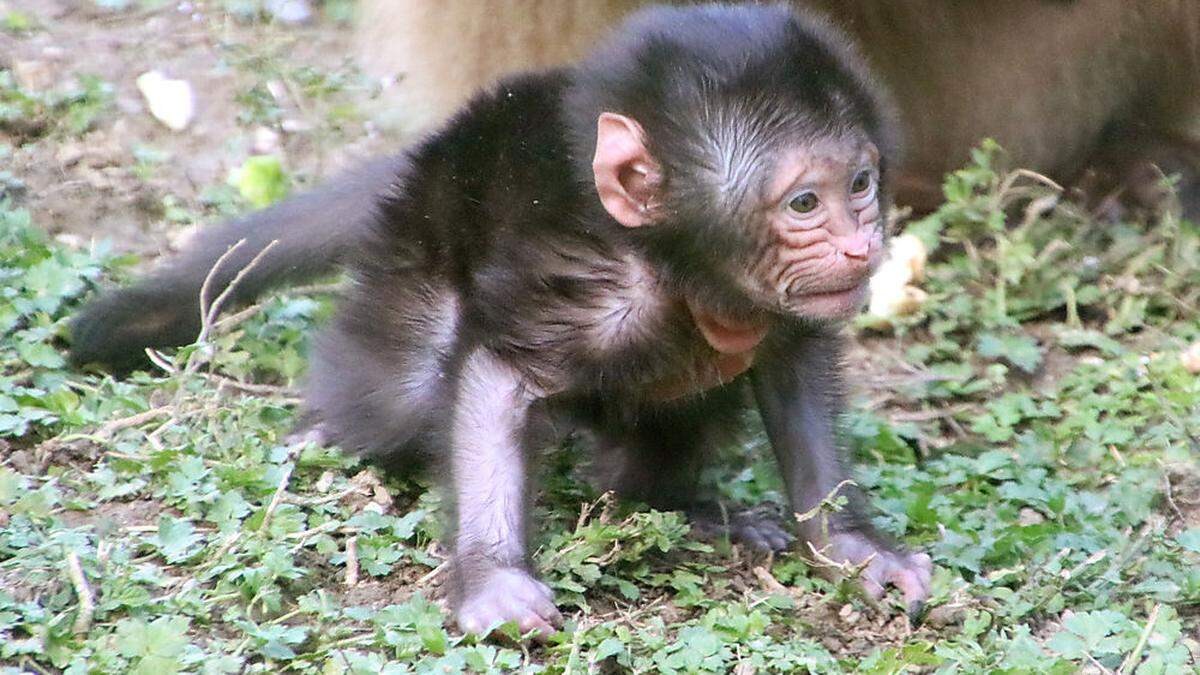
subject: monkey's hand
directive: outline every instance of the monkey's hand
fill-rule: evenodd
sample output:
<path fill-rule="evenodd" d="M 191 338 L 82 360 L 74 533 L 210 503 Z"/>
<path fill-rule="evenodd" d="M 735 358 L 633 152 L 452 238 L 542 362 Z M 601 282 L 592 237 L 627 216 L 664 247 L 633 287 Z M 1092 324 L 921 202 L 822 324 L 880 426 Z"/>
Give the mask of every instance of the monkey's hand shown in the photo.
<path fill-rule="evenodd" d="M 902 593 L 909 617 L 916 618 L 921 614 L 930 591 L 932 568 L 931 558 L 926 553 L 909 553 L 878 542 L 866 534 L 854 530 L 831 535 L 826 547 L 818 547 L 814 543 L 812 552 L 820 559 L 824 558 L 827 566 L 846 563 L 856 566 L 866 564 L 860 578 L 865 591 L 874 599 L 882 597 L 888 584 L 895 585 Z"/>
<path fill-rule="evenodd" d="M 535 638 L 543 641 L 561 624 L 562 618 L 554 603 L 551 590 L 527 572 L 517 568 L 507 567 L 494 569 L 474 585 L 474 589 L 465 596 L 456 613 L 457 622 L 461 630 L 467 633 L 481 634 L 498 623 L 514 621 L 522 633 L 537 631 Z"/>

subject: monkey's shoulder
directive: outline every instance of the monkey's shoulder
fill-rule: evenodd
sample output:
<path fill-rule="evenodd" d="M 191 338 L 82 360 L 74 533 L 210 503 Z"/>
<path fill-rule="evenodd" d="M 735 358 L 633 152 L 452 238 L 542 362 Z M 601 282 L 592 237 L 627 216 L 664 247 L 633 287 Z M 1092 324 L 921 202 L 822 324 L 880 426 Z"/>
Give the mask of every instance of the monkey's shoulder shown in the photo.
<path fill-rule="evenodd" d="M 546 228 L 539 237 L 507 237 L 497 244 L 497 251 L 474 275 L 473 290 L 489 323 L 515 335 L 513 339 L 559 344 L 568 352 L 607 353 L 628 347 L 640 339 L 652 337 L 677 309 L 653 264 L 638 253 L 608 239 L 565 227 L 556 232 Z"/>
<path fill-rule="evenodd" d="M 554 230 L 581 210 L 581 198 L 560 101 L 567 80 L 560 70 L 505 79 L 487 91 L 480 92 L 450 120 L 406 152 L 408 170 L 395 181 L 396 188 L 383 197 L 378 221 L 383 238 L 408 249 L 417 241 L 420 249 L 449 251 L 462 260 L 482 260 L 495 254 L 507 238 L 527 238 Z"/>
<path fill-rule="evenodd" d="M 486 184 L 489 180 L 518 178 L 529 169 L 545 171 L 557 169 L 569 160 L 566 125 L 561 101 L 568 82 L 566 72 L 561 69 L 509 77 L 478 93 L 436 132 L 419 145 L 416 151 L 434 163 L 452 166 L 456 171 L 454 178 Z M 510 181 L 509 188 L 520 185 Z"/>
<path fill-rule="evenodd" d="M 573 309 L 584 347 L 589 353 L 610 354 L 614 352 L 634 350 L 657 343 L 683 317 L 682 304 L 669 290 L 652 264 L 641 256 L 628 252 L 623 252 L 607 260 L 605 265 L 588 274 L 590 293 L 587 301 L 577 303 Z"/>
<path fill-rule="evenodd" d="M 505 303 L 490 302 L 482 310 L 493 314 L 491 337 L 548 391 L 604 389 L 633 389 L 693 368 L 697 353 L 704 350 L 703 341 L 691 321 L 685 304 L 664 280 L 653 262 L 630 250 L 605 250 L 560 247 L 531 265 L 520 266 L 504 290 L 480 286 L 489 297 L 519 299 Z"/>

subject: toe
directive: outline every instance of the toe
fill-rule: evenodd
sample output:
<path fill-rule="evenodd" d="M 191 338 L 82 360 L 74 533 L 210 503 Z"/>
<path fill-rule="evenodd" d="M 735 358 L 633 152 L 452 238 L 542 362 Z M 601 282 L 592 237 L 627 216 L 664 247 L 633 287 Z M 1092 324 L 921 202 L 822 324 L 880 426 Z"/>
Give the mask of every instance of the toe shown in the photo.
<path fill-rule="evenodd" d="M 864 576 L 861 581 L 863 589 L 868 596 L 874 600 L 878 600 L 883 597 L 885 590 L 881 584 L 868 576 Z"/>
<path fill-rule="evenodd" d="M 771 552 L 780 552 L 788 549 L 794 540 L 793 536 L 775 523 L 764 522 L 753 528 L 759 549 Z"/>
<path fill-rule="evenodd" d="M 503 569 L 494 572 L 477 594 L 465 599 L 458 611 L 458 625 L 466 633 L 483 634 L 496 625 L 508 621 L 514 622 L 523 635 L 532 633 L 535 640 L 544 641 L 555 632 L 555 625 L 561 623 L 561 615 L 554 604 L 552 593 L 548 587 L 521 570 Z"/>
<path fill-rule="evenodd" d="M 916 601 L 906 606 L 906 613 L 913 628 L 918 627 L 924 622 L 926 615 L 926 604 L 922 601 Z"/>
<path fill-rule="evenodd" d="M 472 611 L 460 611 L 457 620 L 458 627 L 463 633 L 468 634 L 481 635 L 488 626 L 483 617 L 478 611 L 470 610 Z"/>
<path fill-rule="evenodd" d="M 517 623 L 519 629 L 522 634 L 533 632 L 533 638 L 540 642 L 544 642 L 555 632 L 555 628 L 551 624 L 535 614 L 530 613 L 523 616 Z"/>
<path fill-rule="evenodd" d="M 904 600 L 907 607 L 912 607 L 927 600 L 929 592 L 929 583 L 924 579 L 919 566 L 895 568 L 886 579 L 902 591 Z"/>
<path fill-rule="evenodd" d="M 788 549 L 794 540 L 793 536 L 777 522 L 768 516 L 763 515 L 743 514 L 738 516 L 730 526 L 730 537 L 735 541 L 757 550 L 765 552 L 780 552 Z"/>
<path fill-rule="evenodd" d="M 555 605 L 548 597 L 541 596 L 529 598 L 524 608 L 524 610 L 535 615 L 544 622 L 550 625 L 560 625 L 562 620 L 561 614 Z"/>

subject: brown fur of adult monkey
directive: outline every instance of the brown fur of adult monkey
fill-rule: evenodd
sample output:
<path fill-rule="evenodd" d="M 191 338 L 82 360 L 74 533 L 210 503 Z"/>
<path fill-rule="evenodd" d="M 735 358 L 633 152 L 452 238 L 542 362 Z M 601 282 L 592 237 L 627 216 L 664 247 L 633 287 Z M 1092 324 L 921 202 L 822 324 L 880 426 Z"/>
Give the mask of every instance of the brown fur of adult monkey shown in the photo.
<path fill-rule="evenodd" d="M 706 6 L 683 9 L 657 8 L 638 13 L 595 55 L 572 68 L 513 78 L 475 99 L 446 125 L 395 162 L 376 165 L 363 177 L 335 181 L 330 188 L 212 231 L 198 248 L 135 287 L 107 294 L 85 309 L 75 324 L 74 359 L 117 362 L 156 340 L 175 337 L 183 315 L 176 299 L 195 293 L 220 248 L 258 231 L 245 254 L 261 251 L 270 235 L 282 241 L 244 281 L 246 297 L 340 255 L 356 280 L 316 346 L 306 397 L 306 424 L 325 441 L 392 462 L 431 460 L 448 472 L 455 508 L 453 602 L 460 627 L 476 633 L 509 619 L 525 630 L 549 631 L 560 618 L 548 589 L 532 575 L 526 555 L 527 467 L 545 432 L 571 420 L 599 437 L 612 486 L 623 494 L 699 516 L 694 471 L 709 445 L 737 424 L 749 389 L 753 391 L 795 512 L 809 512 L 834 492 L 849 497 L 846 509 L 800 524 L 800 537 L 833 559 L 865 564 L 862 581 L 873 594 L 894 583 L 914 610 L 929 594 L 931 558 L 901 550 L 870 526 L 838 452 L 834 429 L 840 405 L 838 328 L 860 308 L 870 275 L 881 259 L 893 132 L 887 105 L 844 39 L 820 22 L 777 6 Z M 790 541 L 778 523 L 736 515 L 729 534 L 752 544 L 780 549 Z M 340 227 L 361 249 L 342 248 L 328 232 Z M 379 202 L 362 197 L 385 186 Z"/>
<path fill-rule="evenodd" d="M 1093 200 L 1126 187 L 1133 206 L 1157 199 L 1151 162 L 1167 173 L 1181 173 L 1180 193 L 1187 214 L 1200 217 L 1200 5 L 1193 0 L 903 0 L 811 0 L 795 4 L 817 6 L 854 37 L 875 71 L 891 89 L 899 105 L 908 149 L 896 179 L 899 201 L 925 209 L 939 204 L 942 175 L 966 162 L 969 150 L 986 137 L 996 138 L 1020 166 L 1044 172 L 1063 183 L 1084 185 Z M 439 118 L 480 86 L 511 70 L 560 63 L 586 51 L 606 25 L 642 3 L 631 0 L 443 0 L 362 0 L 361 58 L 374 72 L 402 75 L 398 96 L 419 124 Z"/>

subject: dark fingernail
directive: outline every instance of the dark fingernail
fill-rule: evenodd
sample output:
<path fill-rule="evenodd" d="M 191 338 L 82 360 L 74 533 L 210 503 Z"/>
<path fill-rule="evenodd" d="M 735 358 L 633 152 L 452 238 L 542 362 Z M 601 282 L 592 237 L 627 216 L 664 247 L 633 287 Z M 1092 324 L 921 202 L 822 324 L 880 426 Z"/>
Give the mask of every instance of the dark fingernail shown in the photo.
<path fill-rule="evenodd" d="M 925 619 L 927 614 L 926 602 L 918 600 L 913 602 L 908 605 L 907 613 L 910 623 L 913 628 L 919 627 Z"/>

